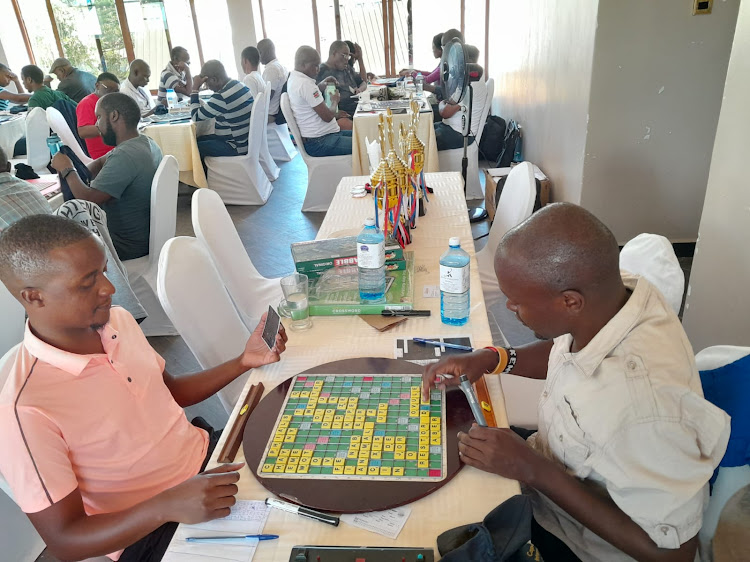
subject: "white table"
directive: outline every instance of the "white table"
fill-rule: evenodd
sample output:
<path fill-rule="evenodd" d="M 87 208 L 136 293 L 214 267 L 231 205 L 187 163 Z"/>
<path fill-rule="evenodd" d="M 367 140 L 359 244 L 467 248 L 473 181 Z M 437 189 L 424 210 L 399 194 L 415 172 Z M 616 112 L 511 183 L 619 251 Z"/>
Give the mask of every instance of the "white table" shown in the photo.
<path fill-rule="evenodd" d="M 207 187 L 207 179 L 202 165 L 196 137 L 213 133 L 214 119 L 208 121 L 168 123 L 147 125 L 142 132 L 152 138 L 161 149 L 164 155 L 172 155 L 177 159 L 179 168 L 179 180 L 191 186 L 203 188 Z"/>
<path fill-rule="evenodd" d="M 427 181 L 434 189 L 425 217 L 421 217 L 410 249 L 416 253 L 416 308 L 432 310 L 432 316 L 427 318 L 411 318 L 384 333 L 378 332 L 357 316 L 333 317 L 313 317 L 313 328 L 305 332 L 289 332 L 289 341 L 281 362 L 253 371 L 227 426 L 231 426 L 251 385 L 262 382 L 267 392 L 289 377 L 312 367 L 336 360 L 368 356 L 393 358 L 395 337 L 470 335 L 475 346 L 491 345 L 492 341 L 485 309 L 460 173 L 428 174 Z M 437 555 L 436 537 L 442 532 L 459 525 L 480 521 L 495 507 L 520 491 L 518 483 L 465 466 L 452 481 L 436 492 L 410 504 L 412 513 L 397 541 L 344 524 L 334 527 L 273 509 L 263 532 L 280 535 L 280 539 L 261 543 L 253 559 L 260 562 L 287 560 L 292 547 L 297 544 L 395 546 L 416 546 L 433 547 Z M 470 322 L 464 327 L 445 326 L 440 322 L 439 299 L 422 297 L 422 286 L 438 284 L 439 256 L 447 247 L 450 236 L 459 236 L 471 258 L 471 305 Z M 372 215 L 373 202 L 371 197 L 355 199 L 350 196 L 350 187 L 364 183 L 366 177 L 350 177 L 342 179 L 318 234 L 319 239 L 342 233 L 360 230 L 365 218 Z M 245 467 L 241 470 L 238 498 L 262 500 L 271 495 Z M 508 427 L 499 377 L 489 377 L 487 383 L 498 425 Z M 209 463 L 212 468 L 229 432 L 225 431 Z M 245 460 L 241 447 L 235 461 Z"/>
<path fill-rule="evenodd" d="M 12 159 L 16 142 L 25 136 L 25 119 L 24 115 L 17 115 L 12 117 L 8 120 L 0 123 L 0 147 L 5 152 L 7 159 Z"/>

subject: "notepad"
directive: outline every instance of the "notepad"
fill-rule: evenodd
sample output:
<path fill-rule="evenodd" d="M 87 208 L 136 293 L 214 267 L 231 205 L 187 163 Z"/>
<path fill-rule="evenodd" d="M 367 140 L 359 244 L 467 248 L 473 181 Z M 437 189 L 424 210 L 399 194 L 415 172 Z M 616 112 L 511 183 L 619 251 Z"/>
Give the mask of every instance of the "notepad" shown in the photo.
<path fill-rule="evenodd" d="M 239 541 L 235 543 L 197 543 L 185 541 L 187 537 L 213 536 L 232 536 L 262 533 L 271 508 L 262 501 L 239 500 L 232 508 L 231 514 L 225 518 L 193 525 L 180 524 L 163 558 L 163 562 L 203 562 L 209 560 L 220 560 L 228 562 L 251 562 L 259 541 Z"/>

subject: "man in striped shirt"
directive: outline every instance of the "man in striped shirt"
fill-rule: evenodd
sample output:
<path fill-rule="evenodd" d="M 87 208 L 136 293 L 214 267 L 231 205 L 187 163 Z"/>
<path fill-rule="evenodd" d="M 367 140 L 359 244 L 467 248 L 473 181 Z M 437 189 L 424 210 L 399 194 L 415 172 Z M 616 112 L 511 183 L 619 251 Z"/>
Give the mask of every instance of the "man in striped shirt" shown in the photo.
<path fill-rule="evenodd" d="M 215 134 L 198 137 L 197 143 L 202 160 L 209 156 L 232 156 L 248 154 L 248 142 L 249 124 L 253 99 L 249 89 L 239 81 L 229 78 L 222 63 L 216 60 L 205 62 L 200 75 L 193 77 L 193 90 L 191 94 L 192 118 L 195 122 L 215 118 Z M 215 93 L 205 102 L 200 104 L 198 91 L 204 84 Z"/>
<path fill-rule="evenodd" d="M 189 67 L 190 63 L 190 57 L 188 51 L 183 47 L 178 46 L 173 48 L 170 52 L 171 59 L 162 73 L 160 77 L 157 99 L 160 104 L 167 105 L 167 90 L 171 89 L 175 91 L 179 101 L 188 96 L 193 89 L 192 79 Z"/>

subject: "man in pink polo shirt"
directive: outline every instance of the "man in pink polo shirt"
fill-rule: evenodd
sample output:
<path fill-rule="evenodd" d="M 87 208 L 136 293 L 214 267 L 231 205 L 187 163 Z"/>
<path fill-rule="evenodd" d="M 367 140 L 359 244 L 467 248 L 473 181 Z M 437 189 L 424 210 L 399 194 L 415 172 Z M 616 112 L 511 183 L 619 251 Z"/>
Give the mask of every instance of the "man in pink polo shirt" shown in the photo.
<path fill-rule="evenodd" d="M 110 306 L 114 288 L 105 275 L 106 256 L 99 240 L 77 222 L 51 215 L 33 215 L 16 222 L 0 235 L 0 279 L 29 314 L 24 340 L 10 360 L 8 378 L 0 394 L 0 472 L 8 481 L 16 501 L 27 515 L 56 557 L 77 560 L 103 555 L 122 560 L 160 560 L 177 523 L 196 523 L 226 516 L 235 502 L 240 464 L 226 465 L 200 473 L 211 451 L 207 432 L 189 423 L 182 408 L 204 400 L 248 370 L 279 360 L 287 338 L 282 329 L 273 350 L 268 350 L 257 328 L 239 357 L 207 371 L 175 377 L 165 370 L 165 362 L 150 346 L 132 316 L 123 309 Z"/>

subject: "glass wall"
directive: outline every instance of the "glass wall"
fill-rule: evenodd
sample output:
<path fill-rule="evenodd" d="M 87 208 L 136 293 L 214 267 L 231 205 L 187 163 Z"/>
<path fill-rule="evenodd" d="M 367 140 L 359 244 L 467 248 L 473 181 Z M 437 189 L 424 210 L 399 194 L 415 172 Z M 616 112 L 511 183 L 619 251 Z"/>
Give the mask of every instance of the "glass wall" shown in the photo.
<path fill-rule="evenodd" d="M 161 71 L 170 60 L 169 53 L 170 49 L 168 41 L 166 11 L 162 0 L 125 0 L 124 5 L 132 41 L 134 57 L 148 62 L 152 71 L 150 81 L 147 88 L 157 90 Z"/>
<path fill-rule="evenodd" d="M 379 0 L 338 0 L 340 8 L 341 28 L 341 40 L 349 40 L 360 44 L 362 48 L 366 69 L 377 75 L 383 75 L 386 69 L 384 46 L 383 17 L 383 2 Z M 323 58 L 327 58 L 327 52 Z"/>
<path fill-rule="evenodd" d="M 267 37 L 273 41 L 275 46 L 278 60 L 290 71 L 294 66 L 294 56 L 298 46 L 307 45 L 315 48 L 315 37 L 312 14 L 312 4 L 310 0 L 289 0 L 285 2 L 269 0 L 263 0 L 263 9 Z M 321 54 L 324 62 L 327 57 L 327 49 Z"/>
<path fill-rule="evenodd" d="M 59 55 L 54 38 L 51 22 L 45 0 L 22 0 L 19 4 L 23 18 L 37 65 L 46 73 L 50 70 L 51 64 Z M 3 16 L 9 19 L 15 16 L 12 9 Z"/>
<path fill-rule="evenodd" d="M 0 37 L 2 40 L 2 47 L 5 54 L 6 60 L 1 62 L 6 63 L 13 72 L 20 75 L 20 69 L 31 62 L 23 40 L 23 38 L 12 4 L 9 0 L 0 0 L 0 13 L 4 14 L 4 17 L 0 18 Z"/>
<path fill-rule="evenodd" d="M 236 66 L 232 38 L 231 27 L 226 2 L 215 0 L 194 0 L 202 48 L 205 61 L 215 59 L 222 62 L 230 75 L 234 75 Z M 193 55 L 195 61 L 190 69 L 194 74 L 200 72 L 197 61 L 197 56 Z M 285 35 L 289 38 L 294 35 Z M 310 19 L 307 24 L 311 26 Z"/>
<path fill-rule="evenodd" d="M 438 65 L 440 61 L 432 55 L 432 38 L 438 33 L 453 28 L 460 29 L 461 13 L 461 0 L 441 0 L 439 10 L 435 8 L 435 3 L 431 0 L 412 0 L 413 26 L 413 39 L 414 67 L 420 70 L 432 72 Z"/>

